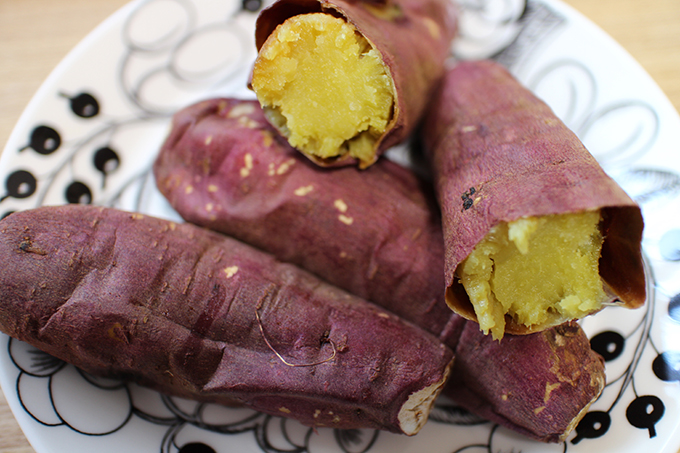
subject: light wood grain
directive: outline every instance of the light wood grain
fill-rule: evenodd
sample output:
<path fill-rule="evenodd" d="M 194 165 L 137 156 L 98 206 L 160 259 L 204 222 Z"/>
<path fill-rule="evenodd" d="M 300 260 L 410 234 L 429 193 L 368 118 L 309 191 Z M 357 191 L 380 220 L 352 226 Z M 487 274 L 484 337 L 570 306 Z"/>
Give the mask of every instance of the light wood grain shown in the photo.
<path fill-rule="evenodd" d="M 0 0 L 0 149 L 4 146 L 22 111 L 42 82 L 65 55 L 100 22 L 125 4 L 127 0 Z M 674 0 L 567 0 L 565 1 L 588 17 L 621 44 L 650 74 L 669 98 L 676 109 L 680 110 L 680 1 Z M 2 394 L 0 392 L 0 453 L 34 453 L 13 417 Z"/>

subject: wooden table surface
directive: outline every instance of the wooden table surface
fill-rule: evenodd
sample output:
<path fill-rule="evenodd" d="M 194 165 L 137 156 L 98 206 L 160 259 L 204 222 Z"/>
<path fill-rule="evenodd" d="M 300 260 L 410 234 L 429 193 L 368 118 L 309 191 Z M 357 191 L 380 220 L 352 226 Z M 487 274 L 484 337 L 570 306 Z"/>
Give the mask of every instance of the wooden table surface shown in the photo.
<path fill-rule="evenodd" d="M 127 0 L 0 0 L 0 151 L 3 147 L 22 111 L 42 82 L 65 55 L 73 47 L 104 19 L 125 4 Z M 564 0 L 588 17 L 620 43 L 648 72 L 670 99 L 676 109 L 680 111 L 680 0 Z M 13 417 L 1 391 L 0 394 L 0 453 L 34 453 Z"/>

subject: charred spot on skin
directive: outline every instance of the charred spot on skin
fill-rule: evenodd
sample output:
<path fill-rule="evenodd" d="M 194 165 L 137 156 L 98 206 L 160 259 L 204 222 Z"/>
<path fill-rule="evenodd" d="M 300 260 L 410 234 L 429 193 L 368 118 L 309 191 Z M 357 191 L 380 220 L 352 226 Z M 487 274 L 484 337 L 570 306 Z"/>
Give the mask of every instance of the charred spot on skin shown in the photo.
<path fill-rule="evenodd" d="M 31 241 L 30 237 L 24 237 L 22 241 L 21 241 L 19 245 L 19 249 L 23 252 L 27 253 L 31 253 L 43 256 L 47 255 L 47 252 L 44 250 L 33 246 L 33 242 Z"/>
<path fill-rule="evenodd" d="M 29 251 L 31 247 L 31 243 L 30 238 L 25 237 L 22 241 L 19 246 L 20 250 L 27 252 Z"/>
<path fill-rule="evenodd" d="M 468 191 L 464 192 L 461 196 L 463 202 L 463 206 L 461 212 L 469 209 L 475 204 L 476 204 L 481 197 L 477 197 L 476 199 L 470 198 L 478 191 L 472 186 Z"/>

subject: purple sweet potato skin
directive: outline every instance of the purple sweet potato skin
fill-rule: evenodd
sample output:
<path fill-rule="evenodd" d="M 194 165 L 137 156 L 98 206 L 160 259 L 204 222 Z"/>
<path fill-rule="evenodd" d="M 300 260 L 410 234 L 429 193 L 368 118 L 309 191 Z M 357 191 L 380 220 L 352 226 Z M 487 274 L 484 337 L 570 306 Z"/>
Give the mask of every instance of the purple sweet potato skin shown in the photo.
<path fill-rule="evenodd" d="M 277 255 L 279 259 L 299 264 L 319 276 L 347 290 L 368 299 L 423 328 L 457 351 L 451 380 L 445 391 L 455 402 L 492 421 L 536 439 L 548 442 L 562 441 L 569 433 L 574 420 L 602 391 L 604 379 L 603 360 L 591 350 L 582 330 L 574 324 L 568 332 L 555 329 L 523 337 L 506 335 L 499 345 L 483 334 L 476 325 L 451 312 L 444 300 L 444 245 L 441 222 L 434 197 L 426 184 L 411 172 L 384 158 L 363 172 L 353 168 L 319 169 L 297 153 L 267 124 L 257 102 L 215 98 L 190 106 L 175 115 L 170 133 L 153 167 L 158 187 L 184 219 L 231 235 Z M 581 378 L 564 381 L 556 374 L 563 360 L 567 367 L 578 367 Z M 532 370 L 518 354 L 506 359 L 506 349 L 541 358 L 552 357 L 552 361 L 531 361 Z M 563 383 L 547 402 L 543 402 L 546 383 Z M 500 390 L 515 395 L 524 395 L 528 404 L 518 405 L 516 400 L 507 401 Z M 544 380 L 537 386 L 525 379 L 528 372 Z M 348 209 L 342 214 L 334 201 L 341 199 Z M 341 214 L 353 219 L 351 226 L 338 220 Z M 496 363 L 503 364 L 490 379 L 489 373 Z M 477 356 L 486 357 L 483 367 Z"/>
<path fill-rule="evenodd" d="M 451 318 L 450 309 L 439 304 L 444 286 L 443 275 L 431 271 L 443 267 L 443 246 L 440 221 L 433 198 L 424 192 L 423 183 L 413 173 L 387 160 L 362 172 L 352 167 L 329 170 L 319 169 L 287 144 L 267 122 L 257 102 L 228 99 L 212 99 L 191 106 L 175 114 L 171 131 L 154 164 L 154 173 L 158 188 L 185 220 L 231 236 L 273 254 L 282 261 L 295 264 L 309 270 L 335 285 L 382 306 L 389 303 L 391 311 L 437 335 L 451 335 L 455 345 L 460 321 Z"/>
<path fill-rule="evenodd" d="M 375 306 L 324 283 L 312 275 L 239 242 L 198 227 L 105 208 L 70 205 L 14 213 L 0 221 L 0 254 L 5 260 L 0 275 L 0 330 L 96 375 L 122 377 L 175 396 L 225 404 L 241 404 L 266 413 L 294 418 L 307 425 L 343 428 L 372 428 L 401 432 L 397 414 L 410 394 L 443 379 L 451 364 L 453 352 L 424 331 Z M 306 367 L 292 367 L 283 363 L 265 342 L 260 325 L 274 349 L 293 364 L 325 363 Z"/>
<path fill-rule="evenodd" d="M 428 99 L 445 72 L 445 60 L 449 56 L 451 43 L 457 31 L 457 10 L 454 3 L 448 0 L 396 0 L 374 1 L 330 0 L 278 0 L 259 14 L 256 26 L 255 38 L 258 51 L 277 26 L 292 16 L 308 13 L 323 12 L 342 17 L 351 24 L 377 49 L 394 82 L 396 96 L 393 117 L 383 135 L 375 144 L 375 159 L 388 148 L 405 140 L 417 125 L 427 105 Z M 309 155 L 310 159 L 320 166 L 340 166 L 356 164 L 356 160 L 347 154 L 337 159 L 325 160 Z M 367 167 L 374 162 L 359 162 L 362 169 Z"/>
<path fill-rule="evenodd" d="M 641 307 L 645 300 L 645 278 L 640 246 L 643 224 L 640 208 L 602 169 L 576 136 L 555 115 L 547 105 L 524 87 L 500 64 L 490 61 L 460 62 L 448 71 L 423 122 L 422 139 L 432 166 L 438 200 L 441 208 L 445 245 L 445 274 L 448 287 L 447 300 L 465 316 L 474 319 L 474 312 L 464 291 L 455 276 L 456 268 L 495 225 L 528 216 L 539 216 L 601 209 L 604 217 L 604 241 L 600 263 L 600 275 L 627 308 Z M 521 331 L 522 327 L 510 322 L 508 327 Z"/>
<path fill-rule="evenodd" d="M 500 343 L 482 333 L 474 322 L 468 322 L 463 330 L 456 353 L 456 367 L 447 387 L 447 394 L 460 404 L 475 413 L 504 426 L 513 426 L 514 431 L 530 437 L 535 437 L 536 433 L 531 427 L 540 426 L 546 435 L 541 440 L 548 442 L 562 442 L 584 414 L 589 405 L 585 395 L 599 395 L 605 384 L 604 360 L 591 350 L 588 338 L 576 322 L 570 322 L 554 328 L 528 335 L 506 335 Z M 567 410 L 560 406 L 576 401 L 577 406 Z M 522 424 L 515 418 L 520 414 L 524 417 Z M 578 417 L 571 411 L 582 409 Z M 508 379 L 507 375 L 513 375 L 515 379 Z"/>

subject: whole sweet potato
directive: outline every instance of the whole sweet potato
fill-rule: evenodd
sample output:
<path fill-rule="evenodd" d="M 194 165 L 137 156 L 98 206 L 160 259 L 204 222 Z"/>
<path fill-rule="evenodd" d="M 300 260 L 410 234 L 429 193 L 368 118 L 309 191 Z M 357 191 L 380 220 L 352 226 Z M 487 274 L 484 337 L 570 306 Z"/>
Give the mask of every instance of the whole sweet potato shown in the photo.
<path fill-rule="evenodd" d="M 215 98 L 196 104 L 176 113 L 170 133 L 153 167 L 158 187 L 184 219 L 233 236 L 275 254 L 277 258 L 300 265 L 336 285 L 372 301 L 427 330 L 458 352 L 446 394 L 469 410 L 523 434 L 544 441 L 562 441 L 605 385 L 603 360 L 589 348 L 588 339 L 576 323 L 521 338 L 507 334 L 499 345 L 483 334 L 476 325 L 453 313 L 444 302 L 444 243 L 437 203 L 427 184 L 410 171 L 384 158 L 363 172 L 354 168 L 320 169 L 296 152 L 267 122 L 257 102 Z M 546 399 L 546 387 L 552 390 Z"/>
<path fill-rule="evenodd" d="M 96 375 L 121 377 L 172 395 L 203 401 L 243 405 L 266 413 L 293 418 L 311 427 L 372 428 L 413 435 L 425 424 L 432 403 L 447 379 L 453 352 L 428 333 L 375 306 L 318 280 L 314 276 L 239 242 L 198 227 L 105 208 L 70 205 L 14 213 L 0 221 L 0 255 L 5 263 L 0 271 L 0 330 Z"/>
<path fill-rule="evenodd" d="M 154 173 L 159 190 L 186 221 L 224 233 L 273 254 L 280 260 L 298 265 L 318 275 L 333 284 L 380 305 L 390 304 L 390 311 L 438 335 L 449 331 L 455 342 L 460 329 L 451 319 L 450 309 L 438 303 L 443 294 L 443 243 L 440 220 L 433 195 L 428 196 L 426 185 L 410 171 L 389 161 L 381 162 L 362 172 L 354 168 L 320 169 L 300 156 L 267 122 L 257 102 L 232 99 L 212 99 L 191 106 L 175 114 L 172 129 L 154 164 Z"/>
<path fill-rule="evenodd" d="M 337 166 L 358 163 L 361 168 L 370 167 L 384 150 L 404 140 L 415 127 L 436 84 L 444 74 L 444 63 L 457 28 L 457 18 L 454 3 L 447 0 L 394 0 L 372 1 L 332 0 L 279 0 L 259 14 L 256 26 L 256 43 L 259 53 L 252 72 L 251 85 L 271 122 L 295 147 L 321 166 Z"/>
<path fill-rule="evenodd" d="M 456 312 L 469 319 L 477 320 L 497 338 L 505 332 L 518 333 L 534 332 L 599 310 L 608 303 L 616 301 L 629 308 L 639 307 L 645 302 L 645 280 L 640 247 L 643 225 L 640 209 L 602 169 L 576 136 L 555 115 L 548 106 L 524 87 L 502 66 L 491 61 L 461 62 L 448 72 L 423 123 L 422 140 L 431 161 L 437 195 L 441 209 L 446 252 L 445 271 L 448 303 Z M 491 313 L 481 307 L 494 307 Z"/>

